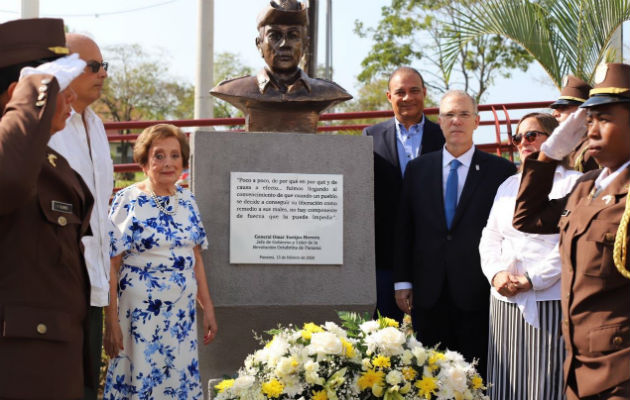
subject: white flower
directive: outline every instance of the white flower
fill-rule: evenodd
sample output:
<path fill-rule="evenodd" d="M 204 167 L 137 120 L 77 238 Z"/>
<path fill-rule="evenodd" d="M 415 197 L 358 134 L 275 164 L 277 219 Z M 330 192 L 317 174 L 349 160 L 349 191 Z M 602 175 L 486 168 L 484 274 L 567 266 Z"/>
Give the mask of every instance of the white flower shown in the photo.
<path fill-rule="evenodd" d="M 366 334 L 369 334 L 379 329 L 379 322 L 374 320 L 370 320 L 372 321 L 367 321 L 363 323 L 359 326 L 362 331 Z"/>
<path fill-rule="evenodd" d="M 450 366 L 450 365 L 442 368 L 439 374 L 439 377 L 441 381 L 445 382 L 448 387 L 452 390 L 462 393 L 467 389 L 467 377 L 465 369 L 457 366 Z"/>
<path fill-rule="evenodd" d="M 320 364 L 309 359 L 304 365 L 305 374 L 304 374 L 306 382 L 310 384 L 314 384 L 323 385 L 324 383 L 324 379 L 318 375 Z"/>
<path fill-rule="evenodd" d="M 463 356 L 459 353 L 455 351 L 448 350 L 444 353 L 445 359 L 446 361 L 450 362 L 459 366 L 463 366 L 467 364 Z"/>
<path fill-rule="evenodd" d="M 396 370 L 392 370 L 387 374 L 385 379 L 388 384 L 393 386 L 398 384 L 402 382 L 403 377 L 401 372 Z"/>
<path fill-rule="evenodd" d="M 347 333 L 340 327 L 336 324 L 332 322 L 327 322 L 323 325 L 325 329 L 326 330 L 334 334 L 337 336 L 341 338 L 347 338 Z"/>
<path fill-rule="evenodd" d="M 279 359 L 276 367 L 275 372 L 278 377 L 283 378 L 296 372 L 297 372 L 299 364 L 297 360 L 293 357 L 283 357 Z"/>
<path fill-rule="evenodd" d="M 233 391 L 238 395 L 239 394 L 243 391 L 249 389 L 253 384 L 255 380 L 254 376 L 248 375 L 244 375 L 237 377 L 234 381 L 234 383 L 231 389 Z"/>
<path fill-rule="evenodd" d="M 417 361 L 417 365 L 423 365 L 426 361 L 427 357 L 427 353 L 425 349 L 422 347 L 417 347 L 413 349 L 412 348 L 412 352 L 414 356 L 415 356 Z"/>
<path fill-rule="evenodd" d="M 404 334 L 396 328 L 392 327 L 386 327 L 367 336 L 365 340 L 369 351 L 374 352 L 378 350 L 379 353 L 387 356 L 398 355 L 403 352 L 403 345 L 406 339 Z"/>
<path fill-rule="evenodd" d="M 407 344 L 408 348 L 413 350 L 414 348 L 423 346 L 422 345 L 422 343 L 418 341 L 414 335 L 410 335 L 407 340 Z"/>
<path fill-rule="evenodd" d="M 304 391 L 304 386 L 300 380 L 298 376 L 293 375 L 291 376 L 285 377 L 282 379 L 284 386 L 283 392 L 287 394 L 288 396 L 292 397 Z"/>
<path fill-rule="evenodd" d="M 401 356 L 401 363 L 404 365 L 410 365 L 412 361 L 413 355 L 413 354 L 411 351 L 407 350 L 405 350 Z"/>
<path fill-rule="evenodd" d="M 371 363 L 369 358 L 363 358 L 361 361 L 362 365 L 362 369 L 365 370 L 369 370 L 367 369 L 371 368 Z"/>
<path fill-rule="evenodd" d="M 310 354 L 325 354 L 338 355 L 342 353 L 343 347 L 341 342 L 339 338 L 335 335 L 329 332 L 317 332 L 312 334 L 311 343 L 307 346 Z"/>

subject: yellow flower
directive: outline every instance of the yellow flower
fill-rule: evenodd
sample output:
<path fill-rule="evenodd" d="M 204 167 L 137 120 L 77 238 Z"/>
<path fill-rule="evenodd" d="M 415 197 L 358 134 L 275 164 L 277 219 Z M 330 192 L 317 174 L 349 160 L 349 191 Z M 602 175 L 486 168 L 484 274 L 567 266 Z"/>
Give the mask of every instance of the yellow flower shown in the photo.
<path fill-rule="evenodd" d="M 391 367 L 390 357 L 379 355 L 372 360 L 372 364 L 374 367 L 387 368 Z"/>
<path fill-rule="evenodd" d="M 405 379 L 409 381 L 410 381 L 414 380 L 417 374 L 416 370 L 411 367 L 406 367 L 402 369 L 402 373 Z"/>
<path fill-rule="evenodd" d="M 218 393 L 222 393 L 223 392 L 227 389 L 233 386 L 235 380 L 233 379 L 228 379 L 221 381 L 219 384 L 215 385 L 215 389 L 217 389 Z"/>
<path fill-rule="evenodd" d="M 312 333 L 310 331 L 302 330 L 300 332 L 303 339 L 306 340 L 310 340 L 312 336 Z"/>
<path fill-rule="evenodd" d="M 428 362 L 428 367 L 431 371 L 435 371 L 438 367 L 437 363 L 442 360 L 445 359 L 445 355 L 442 353 L 435 351 L 432 350 L 429 357 Z"/>
<path fill-rule="evenodd" d="M 313 390 L 311 399 L 314 400 L 328 400 L 328 398 L 325 390 L 321 390 L 319 391 L 314 391 Z"/>
<path fill-rule="evenodd" d="M 359 379 L 358 379 L 357 383 L 361 391 L 371 387 L 376 384 L 382 384 L 384 376 L 384 371 L 379 371 L 372 369 L 370 369 L 363 373 Z"/>
<path fill-rule="evenodd" d="M 472 388 L 476 390 L 477 389 L 484 389 L 483 380 L 479 375 L 474 375 L 471 381 L 472 385 Z"/>
<path fill-rule="evenodd" d="M 387 317 L 383 317 L 382 320 L 387 327 L 394 327 L 398 328 L 399 326 L 399 325 L 398 321 L 395 320 Z"/>
<path fill-rule="evenodd" d="M 423 376 L 422 380 L 417 380 L 414 385 L 418 388 L 418 396 L 426 398 L 424 399 L 430 400 L 432 395 L 436 394 L 437 386 L 438 388 L 437 381 L 437 377 Z"/>
<path fill-rule="evenodd" d="M 355 357 L 354 356 L 355 354 L 354 349 L 351 343 L 343 338 L 340 339 L 343 347 L 345 356 L 349 358 Z"/>
<path fill-rule="evenodd" d="M 303 327 L 303 330 L 313 333 L 319 332 L 323 332 L 324 331 L 323 328 L 322 328 L 316 324 L 311 322 L 307 323 L 305 323 Z"/>
<path fill-rule="evenodd" d="M 282 394 L 284 387 L 282 383 L 275 379 L 273 379 L 270 381 L 262 384 L 262 392 L 269 398 L 277 398 Z"/>
<path fill-rule="evenodd" d="M 265 344 L 265 348 L 269 348 L 272 344 L 274 341 L 276 337 L 274 335 L 270 341 Z"/>

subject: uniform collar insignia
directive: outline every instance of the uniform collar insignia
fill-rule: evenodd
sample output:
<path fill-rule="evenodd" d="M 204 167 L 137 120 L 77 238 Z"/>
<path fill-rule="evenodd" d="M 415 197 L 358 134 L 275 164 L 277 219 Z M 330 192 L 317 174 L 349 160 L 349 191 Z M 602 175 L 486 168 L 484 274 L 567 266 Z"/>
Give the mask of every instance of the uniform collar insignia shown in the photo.
<path fill-rule="evenodd" d="M 48 162 L 53 166 L 51 167 L 56 167 L 56 159 L 58 158 L 55 154 L 49 153 L 47 156 Z"/>

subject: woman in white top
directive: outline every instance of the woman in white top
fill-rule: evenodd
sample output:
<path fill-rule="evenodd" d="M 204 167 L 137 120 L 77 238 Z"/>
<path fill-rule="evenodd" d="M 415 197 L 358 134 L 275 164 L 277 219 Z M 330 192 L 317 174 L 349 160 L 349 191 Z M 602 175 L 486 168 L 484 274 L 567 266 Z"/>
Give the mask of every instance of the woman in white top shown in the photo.
<path fill-rule="evenodd" d="M 498 188 L 493 206 L 479 245 L 482 268 L 491 285 L 490 326 L 488 368 L 489 395 L 491 399 L 553 400 L 563 398 L 562 367 L 564 356 L 564 347 L 560 333 L 561 310 L 560 305 L 560 282 L 561 262 L 558 250 L 558 235 L 527 234 L 516 230 L 512 225 L 513 214 L 521 177 L 519 173 L 510 177 Z M 558 124 L 551 115 L 542 113 L 529 113 L 520 120 L 513 141 L 517 146 L 521 161 L 538 150 Z M 551 198 L 562 197 L 569 192 L 581 173 L 567 170 L 561 164 L 556 168 Z"/>

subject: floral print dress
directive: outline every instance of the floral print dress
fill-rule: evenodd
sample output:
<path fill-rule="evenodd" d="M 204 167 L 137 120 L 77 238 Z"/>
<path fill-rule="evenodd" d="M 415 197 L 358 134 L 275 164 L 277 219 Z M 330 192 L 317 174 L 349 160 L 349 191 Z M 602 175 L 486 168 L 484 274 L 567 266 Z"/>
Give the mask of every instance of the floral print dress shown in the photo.
<path fill-rule="evenodd" d="M 196 319 L 196 303 L 197 285 L 194 272 L 194 247 L 200 245 L 205 249 L 208 243 L 196 203 L 190 190 L 177 187 L 177 196 L 157 196 L 158 201 L 169 211 L 177 210 L 176 214 L 171 216 L 161 211 L 151 197 L 133 185 L 118 192 L 114 198 L 110 212 L 110 219 L 117 228 L 117 234 L 111 235 L 112 256 L 123 253 L 122 262 L 118 277 L 118 314 L 123 336 L 124 349 L 109 363 L 104 392 L 104 400 L 126 399 L 201 399 L 202 393 L 198 364 L 198 356 Z M 178 198 L 178 205 L 173 204 Z"/>

